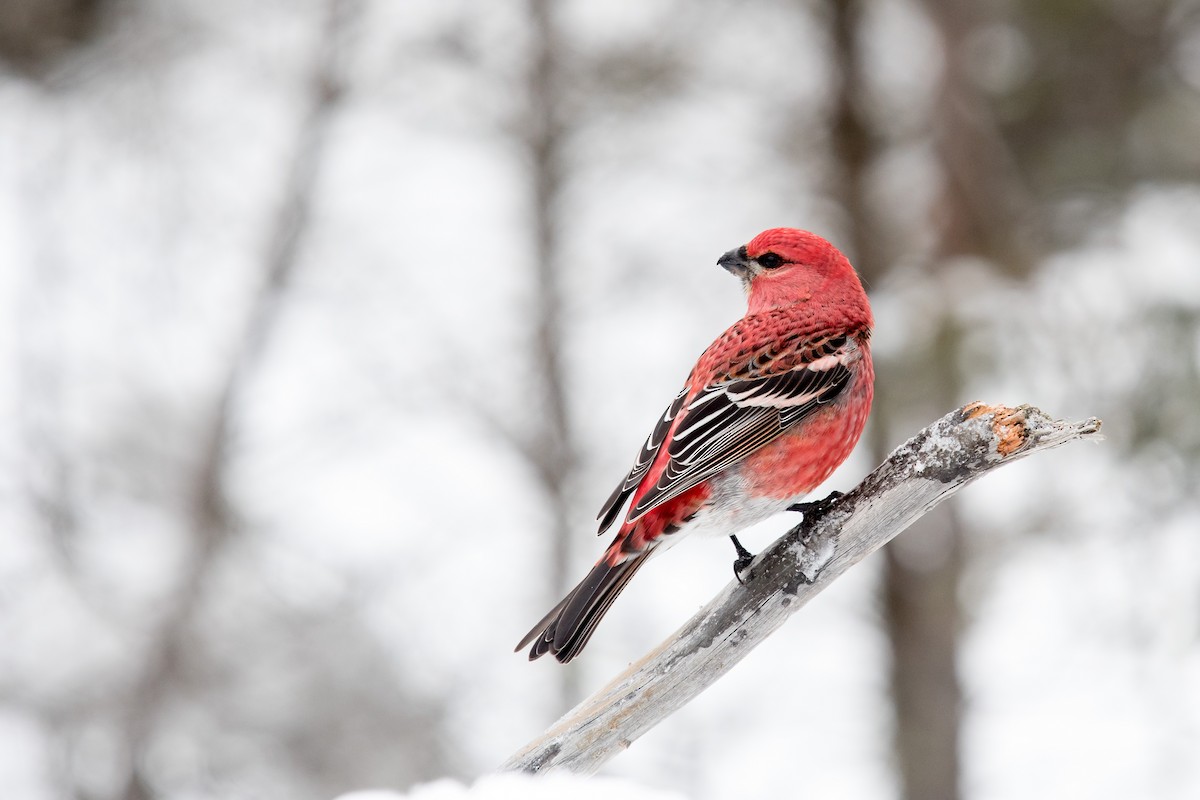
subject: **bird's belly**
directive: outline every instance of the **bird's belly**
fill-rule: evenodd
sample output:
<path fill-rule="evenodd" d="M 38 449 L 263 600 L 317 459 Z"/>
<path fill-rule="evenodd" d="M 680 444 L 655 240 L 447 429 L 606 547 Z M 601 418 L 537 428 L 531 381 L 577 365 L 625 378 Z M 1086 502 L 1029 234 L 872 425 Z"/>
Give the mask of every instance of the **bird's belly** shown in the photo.
<path fill-rule="evenodd" d="M 864 429 L 873 394 L 870 381 L 859 380 L 837 401 L 823 408 L 741 462 L 709 479 L 707 497 L 681 527 L 680 533 L 705 536 L 728 536 L 762 521 L 800 501 L 828 478 L 853 450 Z M 666 535 L 663 544 L 672 545 L 679 537 Z"/>
<path fill-rule="evenodd" d="M 685 529 L 689 535 L 708 536 L 730 536 L 787 509 L 788 502 L 781 502 L 778 498 L 749 496 L 734 470 L 729 470 L 712 480 L 712 493 L 709 500 L 688 523 Z"/>
<path fill-rule="evenodd" d="M 865 426 L 869 404 L 850 403 L 844 406 L 835 404 L 818 412 L 768 445 L 748 457 L 736 470 L 748 493 L 774 499 L 786 505 L 795 502 L 824 482 L 849 455 L 858 441 Z"/>

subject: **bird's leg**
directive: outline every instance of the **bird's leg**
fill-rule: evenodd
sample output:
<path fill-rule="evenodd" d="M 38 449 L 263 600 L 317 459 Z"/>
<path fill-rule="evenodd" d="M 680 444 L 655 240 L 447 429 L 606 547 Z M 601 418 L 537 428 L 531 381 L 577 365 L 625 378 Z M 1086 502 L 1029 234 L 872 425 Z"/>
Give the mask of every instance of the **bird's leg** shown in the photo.
<path fill-rule="evenodd" d="M 826 497 L 820 500 L 797 503 L 789 506 L 787 510 L 791 511 L 800 512 L 805 515 L 806 521 L 810 518 L 825 514 L 845 493 L 835 490 Z"/>
<path fill-rule="evenodd" d="M 733 569 L 736 577 L 740 583 L 744 584 L 743 573 L 747 570 L 754 558 L 754 555 L 742 545 L 735 535 L 730 535 L 730 538 L 737 552 L 738 557 L 733 564 Z M 747 574 L 745 578 L 749 579 L 753 575 Z"/>

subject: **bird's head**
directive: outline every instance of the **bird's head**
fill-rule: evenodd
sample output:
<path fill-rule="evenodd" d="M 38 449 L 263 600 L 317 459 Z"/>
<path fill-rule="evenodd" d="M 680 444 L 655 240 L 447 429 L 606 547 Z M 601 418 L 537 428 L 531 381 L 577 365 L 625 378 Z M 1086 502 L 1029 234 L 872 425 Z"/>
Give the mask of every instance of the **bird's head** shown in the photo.
<path fill-rule="evenodd" d="M 858 277 L 846 257 L 825 239 L 807 231 L 789 228 L 775 228 L 762 232 L 745 245 L 724 254 L 716 263 L 741 279 L 747 293 L 750 313 L 757 313 L 772 308 L 810 302 L 815 298 L 824 303 L 866 305 L 866 297 Z"/>

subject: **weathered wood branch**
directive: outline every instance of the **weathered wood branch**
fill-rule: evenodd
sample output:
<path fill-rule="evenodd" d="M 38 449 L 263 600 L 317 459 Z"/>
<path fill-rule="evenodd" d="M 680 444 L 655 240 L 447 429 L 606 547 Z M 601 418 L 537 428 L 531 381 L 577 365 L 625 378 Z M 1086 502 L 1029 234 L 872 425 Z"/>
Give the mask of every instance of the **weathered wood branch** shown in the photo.
<path fill-rule="evenodd" d="M 503 764 L 501 769 L 534 772 L 562 769 L 589 774 L 717 680 L 809 600 L 848 569 L 887 542 L 943 500 L 988 471 L 1022 457 L 1099 433 L 1100 420 L 1093 418 L 1077 423 L 1054 420 L 1030 405 L 1011 408 L 974 403 L 945 415 L 897 449 L 852 491 L 820 513 L 805 514 L 806 519 L 766 549 L 751 565 L 751 576 L 744 585 L 734 581 L 663 644 L 631 666 Z"/>

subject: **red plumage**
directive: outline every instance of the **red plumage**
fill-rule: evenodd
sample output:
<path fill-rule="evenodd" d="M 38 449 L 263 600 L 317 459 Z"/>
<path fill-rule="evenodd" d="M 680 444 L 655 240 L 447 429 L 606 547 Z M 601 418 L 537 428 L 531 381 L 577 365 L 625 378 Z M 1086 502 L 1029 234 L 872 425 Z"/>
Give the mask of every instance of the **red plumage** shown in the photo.
<path fill-rule="evenodd" d="M 783 228 L 764 231 L 745 246 L 724 254 L 717 263 L 741 278 L 748 295 L 748 312 L 703 352 L 684 385 L 643 446 L 633 467 L 599 513 L 602 533 L 630 505 L 612 543 L 585 579 L 525 636 L 516 649 L 532 644 L 531 660 L 550 652 L 564 664 L 579 654 L 614 599 L 654 550 L 684 534 L 704 530 L 729 535 L 797 502 L 829 476 L 847 458 L 862 433 L 871 404 L 874 378 L 869 345 L 873 320 L 865 292 L 849 261 L 829 242 L 807 231 Z"/>

